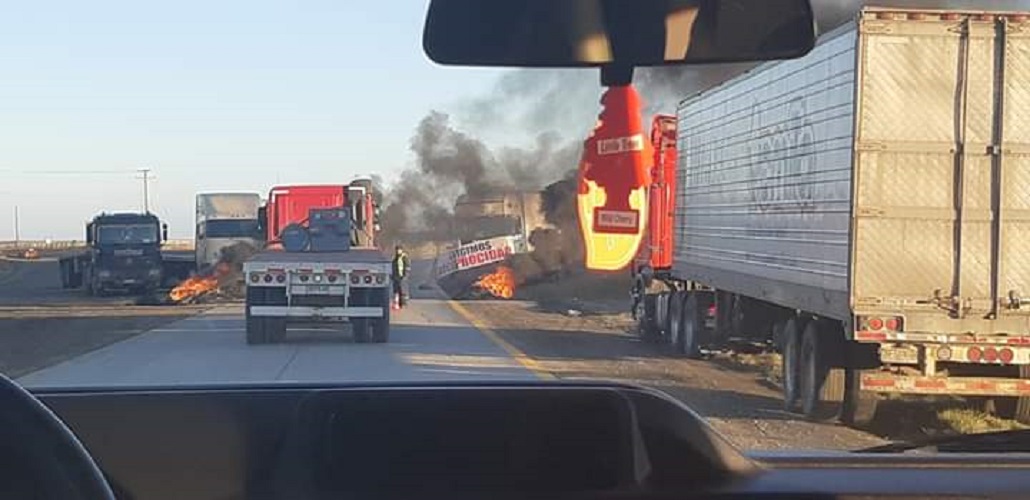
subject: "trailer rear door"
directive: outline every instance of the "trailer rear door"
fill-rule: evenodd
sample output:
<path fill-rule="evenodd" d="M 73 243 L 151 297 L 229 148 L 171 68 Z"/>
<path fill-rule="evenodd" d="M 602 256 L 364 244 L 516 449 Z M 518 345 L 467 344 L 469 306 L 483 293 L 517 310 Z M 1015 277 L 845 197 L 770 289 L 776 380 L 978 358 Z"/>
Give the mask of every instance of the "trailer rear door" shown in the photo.
<path fill-rule="evenodd" d="M 907 15 L 884 12 L 866 12 L 860 24 L 854 200 L 854 236 L 852 242 L 852 299 L 855 310 L 889 308 L 938 310 L 953 317 L 985 318 L 1015 312 L 996 309 L 1009 294 L 1030 296 L 1030 263 L 1023 254 L 1030 245 L 1030 133 L 1027 117 L 1030 110 L 1030 52 L 1025 24 L 1015 25 L 1004 16 L 929 14 Z"/>

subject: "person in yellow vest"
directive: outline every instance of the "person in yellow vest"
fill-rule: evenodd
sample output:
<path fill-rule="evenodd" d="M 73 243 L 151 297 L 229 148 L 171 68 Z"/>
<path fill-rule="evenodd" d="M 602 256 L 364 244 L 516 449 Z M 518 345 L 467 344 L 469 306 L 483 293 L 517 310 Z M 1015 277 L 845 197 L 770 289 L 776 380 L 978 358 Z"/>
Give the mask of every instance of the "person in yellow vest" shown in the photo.
<path fill-rule="evenodd" d="M 395 246 L 395 253 L 392 263 L 392 273 L 393 295 L 397 298 L 399 307 L 403 308 L 407 305 L 406 279 L 410 270 L 410 261 L 408 256 L 400 244 Z"/>

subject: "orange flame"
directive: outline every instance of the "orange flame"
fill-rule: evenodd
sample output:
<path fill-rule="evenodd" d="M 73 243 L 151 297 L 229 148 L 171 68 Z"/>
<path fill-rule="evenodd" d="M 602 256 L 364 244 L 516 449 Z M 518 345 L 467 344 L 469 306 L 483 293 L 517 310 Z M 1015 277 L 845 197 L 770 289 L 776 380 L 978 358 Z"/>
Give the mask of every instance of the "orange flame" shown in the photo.
<path fill-rule="evenodd" d="M 474 285 L 477 286 L 488 292 L 494 296 L 500 298 L 509 299 L 513 297 L 516 286 L 515 274 L 512 269 L 505 266 L 501 266 L 494 272 L 480 277 Z"/>
<path fill-rule="evenodd" d="M 228 263 L 220 262 L 215 267 L 213 275 L 203 276 L 195 276 L 188 279 L 179 284 L 169 292 L 169 297 L 176 302 L 180 302 L 206 293 L 219 287 L 219 278 L 228 275 L 231 271 L 231 267 Z"/>
<path fill-rule="evenodd" d="M 218 278 L 215 276 L 196 276 L 188 279 L 177 285 L 169 292 L 169 296 L 173 301 L 178 302 L 204 294 L 218 287 Z"/>

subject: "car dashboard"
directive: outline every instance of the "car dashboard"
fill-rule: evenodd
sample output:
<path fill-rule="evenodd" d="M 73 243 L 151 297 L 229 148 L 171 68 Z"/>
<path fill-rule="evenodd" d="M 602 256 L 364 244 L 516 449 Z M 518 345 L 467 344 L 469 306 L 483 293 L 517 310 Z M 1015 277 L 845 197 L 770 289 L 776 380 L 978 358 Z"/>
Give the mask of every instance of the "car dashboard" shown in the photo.
<path fill-rule="evenodd" d="M 686 406 L 656 391 L 628 385 L 539 382 L 444 385 L 286 385 L 182 388 L 46 389 L 34 393 L 72 429 L 99 464 L 120 499 L 212 499 L 435 498 L 975 498 L 1023 497 L 1030 486 L 1030 455 L 939 455 L 819 453 L 741 453 Z"/>

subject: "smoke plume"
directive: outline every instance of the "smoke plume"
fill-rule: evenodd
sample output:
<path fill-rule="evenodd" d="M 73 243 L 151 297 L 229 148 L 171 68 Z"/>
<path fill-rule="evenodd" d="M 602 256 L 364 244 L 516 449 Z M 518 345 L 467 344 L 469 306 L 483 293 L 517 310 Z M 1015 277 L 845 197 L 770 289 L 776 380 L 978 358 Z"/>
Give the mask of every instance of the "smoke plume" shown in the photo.
<path fill-rule="evenodd" d="M 524 69 L 504 73 L 487 93 L 459 102 L 449 114 L 433 110 L 417 125 L 410 144 L 416 161 L 385 194 L 383 224 L 387 241 L 453 238 L 453 205 L 460 195 L 479 196 L 514 190 L 543 190 L 543 212 L 554 228 L 537 230 L 529 238 L 535 249 L 532 255 L 516 257 L 511 264 L 522 280 L 537 276 L 551 276 L 572 268 L 583 259 L 575 212 L 575 172 L 583 141 L 596 122 L 601 92 L 598 71 L 588 69 Z M 635 84 L 644 100 L 644 114 L 673 113 L 679 100 L 720 83 L 754 67 L 754 63 L 643 68 L 635 70 Z M 1030 0 L 869 0 L 813 0 L 820 33 L 853 19 L 861 5 L 872 5 L 923 8 L 1030 9 Z"/>

